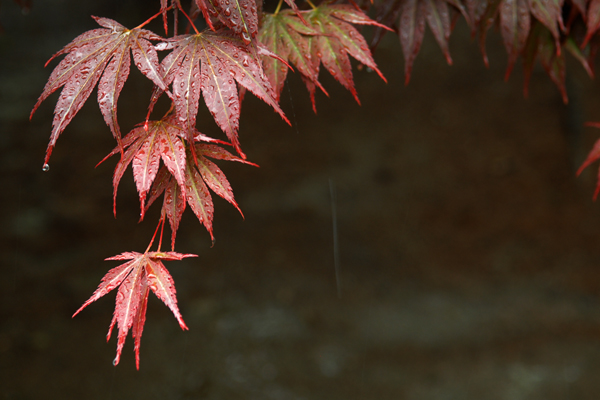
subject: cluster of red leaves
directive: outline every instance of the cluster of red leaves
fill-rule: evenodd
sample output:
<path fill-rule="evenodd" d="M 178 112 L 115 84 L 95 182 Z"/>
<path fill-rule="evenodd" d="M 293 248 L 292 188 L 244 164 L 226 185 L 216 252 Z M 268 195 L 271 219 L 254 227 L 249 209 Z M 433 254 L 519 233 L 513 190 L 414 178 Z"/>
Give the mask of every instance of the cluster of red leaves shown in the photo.
<path fill-rule="evenodd" d="M 97 86 L 97 101 L 105 121 L 117 142 L 116 148 L 107 156 L 120 155 L 113 176 L 115 216 L 117 187 L 130 164 L 141 204 L 141 220 L 151 205 L 162 195 L 161 234 L 167 219 L 171 228 L 171 252 L 149 252 L 150 247 L 143 253 L 128 252 L 107 260 L 131 260 L 107 272 L 95 293 L 75 314 L 119 285 L 114 315 L 108 337 L 114 325 L 118 324 L 117 365 L 128 331 L 132 330 L 137 365 L 139 369 L 139 349 L 149 291 L 153 291 L 172 311 L 183 329 L 187 329 L 177 307 L 174 282 L 160 260 L 180 260 L 194 255 L 174 253 L 176 233 L 187 204 L 213 239 L 212 225 L 214 208 L 209 188 L 239 210 L 229 182 L 219 167 L 209 158 L 250 164 L 241 149 L 238 135 L 242 93 L 249 91 L 269 105 L 289 124 L 279 105 L 279 98 L 290 63 L 297 67 L 308 88 L 314 105 L 315 87 L 324 90 L 318 79 L 320 63 L 359 101 L 354 85 L 349 55 L 376 72 L 384 79 L 372 57 L 366 41 L 351 24 L 384 26 L 369 19 L 359 8 L 343 5 L 323 5 L 301 12 L 292 0 L 285 0 L 292 9 L 273 14 L 263 14 L 261 29 L 255 0 L 193 0 L 191 12 L 185 13 L 178 0 L 161 0 L 161 9 L 153 18 L 162 16 L 167 33 L 167 12 L 182 12 L 189 19 L 202 13 L 210 28 L 200 33 L 192 24 L 193 32 L 165 38 L 143 28 L 147 22 L 131 30 L 111 19 L 94 17 L 100 28 L 83 33 L 48 60 L 65 55 L 53 71 L 31 114 L 55 91 L 62 89 L 55 107 L 52 131 L 45 159 L 47 165 L 57 140 Z M 136 68 L 154 84 L 147 119 L 122 137 L 117 117 L 117 105 L 120 94 L 129 76 L 132 55 Z M 201 96 L 217 124 L 226 135 L 228 142 L 210 138 L 197 131 L 197 116 Z M 164 93 L 172 103 L 170 111 L 161 119 L 149 120 L 155 104 Z M 219 145 L 232 145 L 239 155 L 235 156 Z M 163 57 L 158 56 L 161 51 L 169 52 Z"/>
<path fill-rule="evenodd" d="M 525 76 L 525 94 L 527 94 L 528 80 L 537 58 L 558 87 L 566 103 L 567 99 L 565 85 L 565 51 L 573 55 L 592 77 L 592 61 L 600 46 L 596 33 L 600 27 L 600 0 L 384 0 L 376 3 L 378 21 L 394 28 L 399 35 L 405 61 L 405 81 L 409 81 L 414 61 L 419 51 L 427 23 L 443 52 L 448 63 L 452 63 L 448 43 L 451 32 L 459 16 L 463 16 L 472 31 L 472 35 L 478 37 L 486 66 L 488 62 L 485 50 L 485 41 L 488 30 L 493 26 L 499 27 L 508 55 L 508 63 L 505 77 L 507 80 L 518 57 L 522 57 Z M 372 48 L 380 41 L 382 32 L 375 32 Z"/>

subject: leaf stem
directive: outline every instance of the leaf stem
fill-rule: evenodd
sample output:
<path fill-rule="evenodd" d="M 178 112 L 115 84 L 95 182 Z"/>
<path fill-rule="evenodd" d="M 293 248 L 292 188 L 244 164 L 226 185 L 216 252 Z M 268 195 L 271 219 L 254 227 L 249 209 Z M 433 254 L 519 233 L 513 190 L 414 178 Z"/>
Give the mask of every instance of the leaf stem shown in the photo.
<path fill-rule="evenodd" d="M 279 0 L 279 2 L 275 11 L 273 15 L 277 15 L 281 8 L 283 1 L 284 0 Z"/>
<path fill-rule="evenodd" d="M 158 247 L 157 251 L 160 252 L 161 247 L 162 243 L 164 229 L 165 221 L 165 216 L 163 212 L 161 215 L 161 219 L 162 223 L 161 228 L 159 239 Z"/>
<path fill-rule="evenodd" d="M 193 28 L 197 35 L 199 32 L 195 26 L 193 22 L 189 16 L 183 9 L 179 3 L 178 1 L 178 7 L 181 12 L 182 12 L 189 22 Z"/>
<path fill-rule="evenodd" d="M 164 215 L 161 215 L 161 217 L 153 235 L 153 236 L 145 252 L 146 253 L 149 251 L 153 243 L 159 228 L 161 225 L 162 222 L 164 228 Z M 159 244 L 159 252 L 160 250 L 160 243 L 162 240 L 162 230 Z"/>
<path fill-rule="evenodd" d="M 318 8 L 310 1 L 310 0 L 306 0 L 306 1 L 313 9 L 314 10 Z"/>
<path fill-rule="evenodd" d="M 142 28 L 154 19 L 161 15 L 162 15 L 162 10 L 160 11 L 151 17 L 141 24 L 134 28 L 135 29 L 140 29 Z M 172 9 L 172 4 L 171 6 L 167 7 L 166 11 L 168 11 L 171 7 Z"/>

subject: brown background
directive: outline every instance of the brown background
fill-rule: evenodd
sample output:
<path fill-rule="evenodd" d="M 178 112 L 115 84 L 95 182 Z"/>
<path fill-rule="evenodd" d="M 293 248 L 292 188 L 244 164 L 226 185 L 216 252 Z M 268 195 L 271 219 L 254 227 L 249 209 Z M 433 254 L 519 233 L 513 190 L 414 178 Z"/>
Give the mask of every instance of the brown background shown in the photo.
<path fill-rule="evenodd" d="M 306 92 L 296 75 L 282 94 L 282 107 L 295 126 L 287 127 L 273 111 L 249 94 L 242 107 L 241 138 L 244 151 L 260 168 L 219 162 L 232 183 L 245 220 L 226 201 L 216 200 L 215 246 L 189 210 L 178 234 L 177 251 L 199 254 L 199 258 L 167 264 L 175 279 L 181 311 L 191 331 L 182 332 L 166 307 L 152 296 L 142 343 L 140 372 L 136 371 L 129 337 L 120 366 L 112 368 L 116 340 L 104 342 L 114 303 L 114 293 L 105 297 L 71 320 L 70 315 L 89 297 L 106 271 L 117 264 L 101 260 L 124 251 L 145 249 L 159 214 L 157 208 L 137 226 L 138 203 L 130 171 L 124 177 L 118 200 L 118 219 L 112 218 L 112 159 L 94 170 L 94 166 L 115 145 L 92 97 L 59 140 L 47 174 L 40 170 L 50 131 L 54 94 L 29 123 L 28 114 L 53 67 L 43 70 L 45 60 L 79 33 L 95 27 L 90 14 L 114 18 L 133 27 L 159 8 L 138 9 L 135 2 L 85 2 L 51 0 L 35 2 L 31 13 L 23 17 L 12 2 L 2 1 L 0 19 L 6 31 L 0 38 L 0 97 L 1 239 L 0 399 L 390 399 L 441 400 L 598 399 L 600 395 L 600 206 L 592 202 L 596 166 L 577 179 L 574 172 L 599 133 L 582 122 L 600 119 L 600 88 L 570 59 L 568 84 L 571 104 L 564 106 L 556 89 L 540 68 L 534 70 L 529 99 L 523 99 L 520 66 L 506 84 L 502 79 L 507 58 L 496 32 L 487 40 L 492 68 L 486 69 L 463 21 L 459 23 L 450 43 L 455 65 L 450 68 L 428 32 L 409 87 L 403 86 L 403 63 L 398 39 L 388 35 L 374 56 L 389 81 L 386 85 L 374 73 L 355 71 L 361 107 L 322 70 L 321 76 L 331 98 L 317 97 L 319 115 L 313 115 Z M 120 100 L 119 117 L 125 131 L 144 117 L 150 86 L 135 71 Z M 336 191 L 342 295 L 338 299 L 334 266 L 330 183 Z M 223 137 L 202 105 L 198 128 L 208 135 Z"/>

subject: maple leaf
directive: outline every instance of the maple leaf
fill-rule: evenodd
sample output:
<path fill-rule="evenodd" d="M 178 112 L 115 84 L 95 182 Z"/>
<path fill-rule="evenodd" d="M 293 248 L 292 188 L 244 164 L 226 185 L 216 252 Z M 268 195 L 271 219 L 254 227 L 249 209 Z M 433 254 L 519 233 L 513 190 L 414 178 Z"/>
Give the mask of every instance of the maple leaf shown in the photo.
<path fill-rule="evenodd" d="M 262 25 L 258 39 L 268 50 L 278 55 L 284 61 L 268 56 L 262 56 L 263 68 L 275 91 L 275 98 L 278 102 L 287 76 L 288 68 L 285 61 L 292 63 L 304 77 L 309 80 L 326 94 L 328 94 L 318 81 L 318 63 L 315 67 L 309 45 L 309 38 L 305 35 L 319 35 L 315 28 L 304 23 L 297 14 L 290 10 L 286 10 L 273 14 L 263 14 Z"/>
<path fill-rule="evenodd" d="M 565 83 L 566 65 L 565 52 L 557 49 L 556 41 L 553 39 L 552 34 L 541 22 L 536 21 L 533 26 L 523 51 L 524 87 L 524 93 L 527 97 L 529 80 L 537 57 L 539 57 L 541 64 L 551 79 L 559 89 L 564 103 L 568 102 Z M 582 52 L 571 36 L 566 36 L 557 46 L 563 48 L 579 61 L 590 77 L 593 77 L 593 71 L 587 58 Z"/>
<path fill-rule="evenodd" d="M 505 79 L 508 79 L 514 65 L 518 56 L 524 48 L 530 30 L 531 22 L 531 17 L 529 12 L 529 8 L 527 0 L 504 0 L 499 8 L 501 32 L 505 46 L 509 56 L 507 69 L 505 75 Z"/>
<path fill-rule="evenodd" d="M 182 132 L 181 128 L 173 123 L 172 117 L 165 120 L 155 121 L 148 121 L 145 125 L 134 128 L 123 140 L 123 145 L 126 149 L 116 166 L 113 178 L 113 211 L 116 216 L 116 202 L 117 190 L 121 179 L 129 164 L 132 163 L 135 183 L 140 199 L 142 212 L 141 217 L 143 218 L 145 210 L 144 206 L 146 197 L 157 174 L 161 158 L 165 165 L 180 185 L 185 195 L 185 177 L 186 154 L 184 144 L 180 136 Z M 106 157 L 116 154 L 117 148 Z"/>
<path fill-rule="evenodd" d="M 369 18 L 360 10 L 352 6 L 344 5 L 329 5 L 325 4 L 306 12 L 306 19 L 319 35 L 308 36 L 308 50 L 312 55 L 313 68 L 318 73 L 318 67 L 321 62 L 332 76 L 346 88 L 350 91 L 356 100 L 360 104 L 354 85 L 351 66 L 348 54 L 364 65 L 375 71 L 383 80 L 387 82 L 372 57 L 371 52 L 363 36 L 350 23 L 383 27 L 385 26 Z M 310 92 L 314 107 L 314 93 L 315 83 L 310 79 L 304 79 Z"/>
<path fill-rule="evenodd" d="M 578 177 L 583 171 L 586 168 L 596 161 L 600 159 L 600 138 L 594 144 L 591 150 L 586 159 L 579 168 L 577 172 Z M 595 201 L 600 193 L 600 167 L 597 176 L 597 182 L 593 197 L 594 201 Z M 600 128 L 600 122 L 589 122 L 584 125 L 599 128 Z"/>
<path fill-rule="evenodd" d="M 532 15 L 546 27 L 550 31 L 556 42 L 557 46 L 557 51 L 560 51 L 559 41 L 560 37 L 559 27 L 564 33 L 565 29 L 562 17 L 562 6 L 565 0 L 528 0 L 530 10 Z"/>
<path fill-rule="evenodd" d="M 275 93 L 263 70 L 256 51 L 252 46 L 246 44 L 240 39 L 222 31 L 215 33 L 208 30 L 194 35 L 182 35 L 167 41 L 172 50 L 162 62 L 165 83 L 173 85 L 173 92 L 176 115 L 186 131 L 188 140 L 193 143 L 192 135 L 195 129 L 200 93 L 219 127 L 223 130 L 241 156 L 245 157 L 241 151 L 238 136 L 240 109 L 240 103 L 235 82 L 247 89 L 275 109 L 285 121 L 289 122 L 275 99 Z"/>
<path fill-rule="evenodd" d="M 452 60 L 449 52 L 448 41 L 451 30 L 450 16 L 449 11 L 448 4 L 458 7 L 468 20 L 466 12 L 460 3 L 456 1 L 436 0 L 406 0 L 401 3 L 401 8 L 399 20 L 399 35 L 405 61 L 405 85 L 409 82 L 414 61 L 420 49 L 424 37 L 426 21 L 429 26 L 435 38 L 443 52 L 448 64 L 452 64 Z"/>
<path fill-rule="evenodd" d="M 73 314 L 73 318 L 91 303 L 97 300 L 119 286 L 115 309 L 106 339 L 110 341 L 111 333 L 116 323 L 118 330 L 117 350 L 113 365 L 118 365 L 127 334 L 131 328 L 134 341 L 134 349 L 136 360 L 136 367 L 139 371 L 139 352 L 142 333 L 146 315 L 147 300 L 150 290 L 169 307 L 183 330 L 188 329 L 178 309 L 174 281 L 162 261 L 181 260 L 188 257 L 197 257 L 197 255 L 172 252 L 148 252 L 142 253 L 126 252 L 116 256 L 107 258 L 106 260 L 130 260 L 112 269 L 103 277 L 99 286 L 89 299 Z"/>
<path fill-rule="evenodd" d="M 31 117 L 39 106 L 51 93 L 64 86 L 54 111 L 53 127 L 44 163 L 47 163 L 59 136 L 81 108 L 98 82 L 98 103 L 105 121 L 120 144 L 120 131 L 117 119 L 117 101 L 130 70 L 131 52 L 138 69 L 161 89 L 167 92 L 167 87 L 163 80 L 158 57 L 155 49 L 149 40 L 162 40 L 161 37 L 147 30 L 137 28 L 130 30 L 113 20 L 106 18 L 93 17 L 99 25 L 105 28 L 91 30 L 79 36 L 61 50 L 51 57 L 48 63 L 57 56 L 68 53 L 53 71 L 31 113 Z"/>
<path fill-rule="evenodd" d="M 583 42 L 582 47 L 586 46 L 592 37 L 597 31 L 600 27 L 600 0 L 591 0 L 589 3 L 586 22 L 587 32 Z"/>
<path fill-rule="evenodd" d="M 243 215 L 234 197 L 231 185 L 222 171 L 218 166 L 206 157 L 217 159 L 238 162 L 255 166 L 257 165 L 235 156 L 219 146 L 206 143 L 196 143 L 194 147 L 196 154 L 196 162 L 188 155 L 184 173 L 184 187 L 181 187 L 173 177 L 168 169 L 163 167 L 158 173 L 150 192 L 151 194 L 145 210 L 164 192 L 162 214 L 167 216 L 172 231 L 171 242 L 172 248 L 174 248 L 176 233 L 183 213 L 187 203 L 198 219 L 205 227 L 214 241 L 212 226 L 214 211 L 214 205 L 208 188 L 230 203 Z"/>
<path fill-rule="evenodd" d="M 245 43 L 249 43 L 258 34 L 258 18 L 256 4 L 255 0 L 195 0 L 195 4 L 202 12 L 211 29 L 216 30 L 211 17 L 215 17 L 224 25 L 233 31 L 236 35 L 241 36 Z"/>

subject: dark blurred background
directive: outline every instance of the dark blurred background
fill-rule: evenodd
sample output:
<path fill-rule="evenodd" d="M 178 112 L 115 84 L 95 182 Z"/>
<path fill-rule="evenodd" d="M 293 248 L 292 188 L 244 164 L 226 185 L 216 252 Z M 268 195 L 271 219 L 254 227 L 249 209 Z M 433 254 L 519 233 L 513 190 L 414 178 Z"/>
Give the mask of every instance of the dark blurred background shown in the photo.
<path fill-rule="evenodd" d="M 487 39 L 491 65 L 487 70 L 463 20 L 459 22 L 450 42 L 454 65 L 449 67 L 428 31 L 409 86 L 403 86 L 403 62 L 398 38 L 388 34 L 374 56 L 389 83 L 364 70 L 354 72 L 362 107 L 324 71 L 320 73 L 331 98 L 317 96 L 318 116 L 312 113 L 309 98 L 298 76 L 291 76 L 282 96 L 282 107 L 295 126 L 289 127 L 267 106 L 249 94 L 243 102 L 240 135 L 245 152 L 260 168 L 219 162 L 231 181 L 245 220 L 226 202 L 216 198 L 215 246 L 189 209 L 184 215 L 176 250 L 200 257 L 166 265 L 175 278 L 181 312 L 191 331 L 182 332 L 167 308 L 151 294 L 142 345 L 140 372 L 135 370 L 131 337 L 127 341 L 120 366 L 113 368 L 116 340 L 104 343 L 116 296 L 112 292 L 71 320 L 72 313 L 90 296 L 107 270 L 118 264 L 101 260 L 124 251 L 144 251 L 160 212 L 156 207 L 138 226 L 139 207 L 130 169 L 122 181 L 117 204 L 118 219 L 112 217 L 112 173 L 116 158 L 93 168 L 115 145 L 95 102 L 95 92 L 58 141 L 47 173 L 41 172 L 57 93 L 43 104 L 30 123 L 28 115 L 56 62 L 44 69 L 43 62 L 77 35 L 96 26 L 90 15 L 108 16 L 132 28 L 159 10 L 159 2 L 36 0 L 28 16 L 9 0 L 0 3 L 0 135 L 1 240 L 0 399 L 376 399 L 445 400 L 600 399 L 600 205 L 592 202 L 596 166 L 577 179 L 574 172 L 600 132 L 582 124 L 600 118 L 600 89 L 575 62 L 568 63 L 569 106 L 562 105 L 559 93 L 540 67 L 533 72 L 529 99 L 523 99 L 521 67 L 504 83 L 505 53 L 497 32 Z M 119 101 L 119 119 L 124 132 L 144 118 L 151 86 L 134 70 Z M 334 262 L 331 187 L 335 188 L 341 293 L 339 299 Z M 207 135 L 223 137 L 202 104 L 197 127 Z M 151 27 L 163 34 L 160 21 Z"/>

